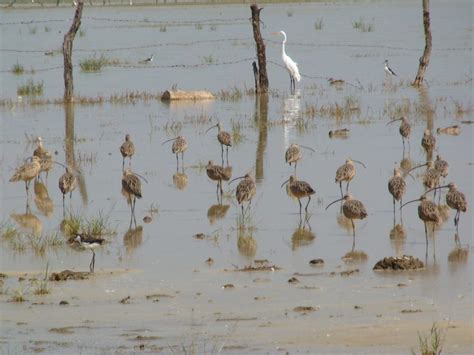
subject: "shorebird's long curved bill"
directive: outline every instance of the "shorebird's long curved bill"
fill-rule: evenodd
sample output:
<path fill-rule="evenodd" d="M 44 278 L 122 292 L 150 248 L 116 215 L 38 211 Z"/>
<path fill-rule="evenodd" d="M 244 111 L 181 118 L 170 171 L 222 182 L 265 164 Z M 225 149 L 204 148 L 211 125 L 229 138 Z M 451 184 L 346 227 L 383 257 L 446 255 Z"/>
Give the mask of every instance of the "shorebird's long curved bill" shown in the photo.
<path fill-rule="evenodd" d="M 400 207 L 400 211 L 405 205 L 415 202 L 422 200 L 420 199 L 414 199 L 416 200 L 412 200 L 405 203 Z"/>
<path fill-rule="evenodd" d="M 425 195 L 434 190 L 445 188 L 449 188 L 449 185 L 444 185 L 446 186 L 437 186 L 428 190 L 427 191 L 422 194 Z"/>
<path fill-rule="evenodd" d="M 356 160 L 352 160 L 355 162 L 361 165 L 365 168 L 366 168 L 366 166 L 363 162 Z"/>
<path fill-rule="evenodd" d="M 411 175 L 409 171 L 408 173 L 404 174 L 410 176 L 415 182 L 416 179 L 412 174 Z"/>
<path fill-rule="evenodd" d="M 63 164 L 59 162 L 53 160 L 51 161 L 55 164 L 57 164 L 65 168 L 66 170 L 67 167 Z"/>
<path fill-rule="evenodd" d="M 176 136 L 175 138 L 169 139 L 163 142 L 162 145 L 163 145 L 169 142 L 177 139 Z"/>
<path fill-rule="evenodd" d="M 148 182 L 146 178 L 145 178 L 141 175 L 135 172 L 133 172 L 133 174 L 139 177 L 148 184 Z"/>
<path fill-rule="evenodd" d="M 282 183 L 281 188 L 287 183 L 288 183 L 290 179 L 288 179 Z"/>
<path fill-rule="evenodd" d="M 410 169 L 408 172 L 409 173 L 414 170 L 416 169 L 427 165 L 425 162 L 424 164 L 418 165 Z"/>
<path fill-rule="evenodd" d="M 236 180 L 245 178 L 245 176 L 239 176 L 241 177 L 237 177 L 228 182 L 229 185 L 234 181 Z"/>
<path fill-rule="evenodd" d="M 212 129 L 218 126 L 216 125 L 218 124 L 214 125 L 208 128 L 205 133 L 207 133 Z"/>
<path fill-rule="evenodd" d="M 399 119 L 395 119 L 390 121 L 385 125 L 388 125 L 394 122 L 402 120 L 402 118 L 397 118 Z"/>
<path fill-rule="evenodd" d="M 328 205 L 327 205 L 325 209 L 326 211 L 329 207 L 337 202 L 341 201 L 345 198 L 340 198 L 332 202 Z"/>
<path fill-rule="evenodd" d="M 298 145 L 301 147 L 309 150 L 313 152 L 314 152 L 316 151 L 312 148 L 307 146 L 302 145 Z"/>

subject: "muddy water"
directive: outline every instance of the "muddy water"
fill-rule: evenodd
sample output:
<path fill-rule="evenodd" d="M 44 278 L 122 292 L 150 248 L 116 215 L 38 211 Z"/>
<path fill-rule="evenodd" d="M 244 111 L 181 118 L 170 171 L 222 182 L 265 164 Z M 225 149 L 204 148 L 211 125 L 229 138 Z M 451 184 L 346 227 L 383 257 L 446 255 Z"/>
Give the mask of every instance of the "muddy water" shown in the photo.
<path fill-rule="evenodd" d="M 38 71 L 61 65 L 61 56 L 45 56 L 42 51 L 58 49 L 72 13 L 70 9 L 9 11 L 2 13 L 2 23 L 45 19 L 66 21 L 35 25 L 1 25 L 2 48 L 39 51 L 35 52 L 2 52 L 1 70 L 9 70 L 16 61 L 38 72 L 20 76 L 1 72 L 2 98 L 13 98 L 14 105 L 2 106 L 1 209 L 2 222 L 41 236 L 58 231 L 63 216 L 61 196 L 56 184 L 63 170 L 54 168 L 45 184 L 54 207 L 46 210 L 36 202 L 32 188 L 29 204 L 31 212 L 24 218 L 27 201 L 23 184 L 7 182 L 16 167 L 34 149 L 24 135 L 40 135 L 59 162 L 76 162 L 82 173 L 80 188 L 72 195 L 72 211 L 91 218 L 101 213 L 117 234 L 106 237 L 108 243 L 96 252 L 96 274 L 88 280 L 50 283 L 51 294 L 37 297 L 28 281 L 18 282 L 18 275 L 39 275 L 48 264 L 53 271 L 68 270 L 87 271 L 91 253 L 60 245 L 39 256 L 33 250 L 15 251 L 4 239 L 0 245 L 1 268 L 7 275 L 1 296 L 2 346 L 10 351 L 85 352 L 138 350 L 142 343 L 147 350 L 212 352 L 222 348 L 229 353 L 307 350 L 311 352 L 404 352 L 417 345 L 417 331 L 427 331 L 435 320 L 448 328 L 445 349 L 457 353 L 468 352 L 472 345 L 472 259 L 449 261 L 448 257 L 455 248 L 452 210 L 429 244 L 427 269 L 419 272 L 382 274 L 371 271 L 374 263 L 385 256 L 409 254 L 425 260 L 425 233 L 414 203 L 404 208 L 404 241 L 394 241 L 389 237 L 393 227 L 392 200 L 385 187 L 395 164 L 404 157 L 397 125 L 384 125 L 404 107 L 414 127 L 408 156 L 414 166 L 427 160 L 419 144 L 424 130 L 460 124 L 460 136 L 436 135 L 439 151 L 451 165 L 447 181 L 455 181 L 472 203 L 472 126 L 460 122 L 472 120 L 471 82 L 472 30 L 469 1 L 458 1 L 456 6 L 443 2 L 433 2 L 432 21 L 435 44 L 427 78 L 429 88 L 419 91 L 409 87 L 423 44 L 420 8 L 410 3 L 269 5 L 263 10 L 268 59 L 280 64 L 278 39 L 269 33 L 283 28 L 289 35 L 288 53 L 296 60 L 305 76 L 294 96 L 289 95 L 287 73 L 279 66 L 269 63 L 270 84 L 274 91 L 267 100 L 245 95 L 238 100 L 169 104 L 151 100 L 128 104 L 76 105 L 72 110 L 56 105 L 26 106 L 27 98 L 17 98 L 16 87 L 27 80 L 44 81 L 44 99 L 62 96 L 61 70 Z M 95 53 L 82 50 L 147 46 L 139 49 L 122 49 L 104 53 L 133 67 L 107 67 L 102 73 L 88 74 L 75 70 L 76 90 L 82 96 L 110 95 L 131 90 L 161 92 L 175 84 L 184 89 L 206 88 L 215 92 L 254 85 L 249 58 L 254 56 L 246 6 L 201 7 L 85 9 L 84 16 L 114 19 L 135 19 L 138 23 L 83 19 L 84 36 L 76 38 L 76 62 Z M 257 178 L 257 190 L 246 225 L 254 228 L 241 233 L 238 224 L 239 209 L 230 186 L 225 186 L 224 206 L 217 205 L 215 184 L 209 180 L 203 167 L 209 160 L 220 161 L 220 150 L 214 132 L 204 133 L 218 119 L 228 131 L 234 125 L 241 125 L 242 142 L 228 151 L 234 177 L 250 172 Z M 339 196 L 339 187 L 333 182 L 336 169 L 348 156 L 365 162 L 367 169 L 357 166 L 357 175 L 349 186 L 353 195 L 364 203 L 370 216 L 357 224 L 356 250 L 365 252 L 368 259 L 353 263 L 342 259 L 352 248 L 351 223 L 341 217 L 337 206 L 325 211 L 325 206 Z M 300 221 L 297 205 L 279 185 L 294 171 L 282 159 L 287 146 L 294 141 L 315 148 L 315 154 L 305 150 L 297 175 L 317 189 L 309 207 L 309 222 Z M 147 177 L 148 184 L 143 183 L 143 198 L 137 202 L 137 229 L 129 231 L 130 211 L 121 193 L 121 158 L 118 149 L 126 132 L 130 134 L 138 150 L 132 161 L 133 170 Z M 176 173 L 176 162 L 170 147 L 161 143 L 179 133 L 189 141 L 183 169 Z M 308 116 L 305 112 L 313 105 L 329 107 L 349 101 L 352 109 L 339 120 L 330 115 Z M 464 249 L 472 251 L 472 211 L 462 215 L 458 232 Z M 256 260 L 265 259 L 282 270 L 259 272 L 234 272 Z M 415 182 L 409 177 L 405 200 L 418 197 L 423 190 L 419 176 Z M 352 22 L 362 16 L 376 27 L 373 32 L 362 33 L 352 28 Z M 328 139 L 328 130 L 346 127 L 351 130 L 348 139 Z M 357 86 L 331 87 L 324 79 L 311 77 L 339 77 Z M 173 21 L 200 21 L 225 18 L 225 23 L 178 26 Z M 387 58 L 399 77 L 389 81 L 384 75 L 382 61 Z M 176 64 L 202 64 L 211 53 L 213 64 L 196 68 L 168 68 Z M 147 24 L 147 20 L 168 21 L 165 33 Z M 24 292 L 26 303 L 8 302 L 16 289 Z M 154 52 L 154 63 L 147 67 L 136 63 Z M 292 311 L 297 306 L 312 306 L 316 311 L 303 314 Z M 324 16 L 324 30 L 314 31 L 314 20 Z M 324 258 L 324 267 L 311 267 L 310 259 Z M 455 101 L 471 112 L 456 115 Z M 360 271 L 344 277 L 339 272 L 355 269 Z M 150 224 L 141 221 L 144 216 L 153 216 Z M 129 295 L 129 304 L 118 302 Z M 204 240 L 192 237 L 203 232 Z M 300 282 L 287 283 L 292 276 Z M 59 307 L 61 299 L 70 303 Z"/>

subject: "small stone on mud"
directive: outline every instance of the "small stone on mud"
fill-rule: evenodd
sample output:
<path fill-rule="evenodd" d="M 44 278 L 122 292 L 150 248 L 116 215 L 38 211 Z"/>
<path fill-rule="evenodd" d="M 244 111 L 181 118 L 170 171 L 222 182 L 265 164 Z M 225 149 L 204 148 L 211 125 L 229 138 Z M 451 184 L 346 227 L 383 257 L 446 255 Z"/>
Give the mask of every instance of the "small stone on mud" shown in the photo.
<path fill-rule="evenodd" d="M 83 280 L 87 279 L 88 272 L 76 272 L 68 270 L 64 270 L 58 273 L 52 273 L 49 278 L 49 281 L 57 281 L 76 280 Z"/>
<path fill-rule="evenodd" d="M 207 264 L 211 265 L 215 262 L 214 261 L 210 256 L 206 261 Z"/>
<path fill-rule="evenodd" d="M 143 222 L 147 223 L 151 223 L 152 222 L 152 218 L 150 216 L 146 216 L 143 218 Z"/>
<path fill-rule="evenodd" d="M 423 311 L 420 309 L 404 309 L 400 311 L 402 312 L 400 313 L 419 313 Z"/>
<path fill-rule="evenodd" d="M 350 269 L 352 270 L 348 270 L 340 272 L 340 275 L 343 276 L 348 276 L 352 275 L 356 273 L 359 273 L 359 269 Z"/>
<path fill-rule="evenodd" d="M 299 280 L 295 277 L 293 277 L 289 279 L 288 282 L 289 283 L 299 283 Z"/>
<path fill-rule="evenodd" d="M 320 266 L 324 265 L 324 260 L 322 259 L 314 259 L 310 260 L 309 264 L 313 266 Z"/>
<path fill-rule="evenodd" d="M 224 285 L 220 288 L 226 289 L 230 289 L 236 287 L 232 284 L 226 284 Z"/>
<path fill-rule="evenodd" d="M 378 261 L 373 268 L 373 270 L 415 270 L 424 268 L 424 263 L 419 259 L 415 257 L 405 255 L 401 257 L 387 257 L 383 259 Z"/>
<path fill-rule="evenodd" d="M 124 298 L 119 301 L 119 303 L 124 304 L 128 304 L 130 301 L 131 297 L 129 296 L 128 296 Z"/>
<path fill-rule="evenodd" d="M 298 306 L 293 309 L 294 312 L 297 312 L 305 314 L 307 313 L 316 311 L 319 307 L 316 308 L 312 306 Z"/>
<path fill-rule="evenodd" d="M 206 236 L 202 233 L 198 233 L 193 236 L 195 239 L 203 240 L 205 237 Z"/>
<path fill-rule="evenodd" d="M 59 303 L 59 305 L 69 305 L 69 302 L 65 300 L 61 300 Z"/>
<path fill-rule="evenodd" d="M 355 304 L 354 309 L 362 309 L 362 307 L 358 305 L 356 305 Z"/>
<path fill-rule="evenodd" d="M 399 283 L 398 285 L 397 283 L 397 287 L 406 287 L 407 285 L 403 283 Z"/>

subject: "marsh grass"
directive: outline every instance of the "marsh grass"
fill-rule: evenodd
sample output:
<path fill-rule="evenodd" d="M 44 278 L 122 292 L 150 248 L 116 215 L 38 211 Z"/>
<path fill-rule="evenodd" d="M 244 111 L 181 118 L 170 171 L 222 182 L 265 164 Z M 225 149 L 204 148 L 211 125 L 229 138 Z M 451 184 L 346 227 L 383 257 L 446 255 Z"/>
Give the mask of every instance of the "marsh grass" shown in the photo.
<path fill-rule="evenodd" d="M 233 120 L 231 120 L 232 130 L 232 141 L 235 146 L 237 146 L 241 144 L 244 141 L 245 137 L 242 132 L 242 126 L 240 122 L 236 122 Z"/>
<path fill-rule="evenodd" d="M 11 72 L 16 75 L 20 75 L 24 73 L 24 67 L 18 62 L 12 66 Z"/>
<path fill-rule="evenodd" d="M 195 29 L 198 30 L 202 30 L 203 29 L 203 25 L 200 23 L 196 23 L 195 25 Z"/>
<path fill-rule="evenodd" d="M 166 122 L 163 128 L 166 133 L 170 136 L 175 137 L 179 136 L 181 132 L 183 126 L 181 122 L 174 121 L 170 121 L 170 120 Z"/>
<path fill-rule="evenodd" d="M 18 86 L 17 89 L 17 95 L 22 96 L 38 96 L 43 94 L 43 88 L 44 84 L 43 81 L 35 83 L 32 79 L 29 79 L 26 83 Z"/>
<path fill-rule="evenodd" d="M 167 26 L 163 24 L 159 26 L 160 33 L 161 32 L 167 32 Z"/>
<path fill-rule="evenodd" d="M 36 286 L 33 292 L 36 295 L 45 295 L 50 293 L 50 290 L 48 286 L 48 276 L 49 266 L 49 262 L 47 262 L 45 270 L 45 272 L 43 280 L 40 280 Z"/>
<path fill-rule="evenodd" d="M 79 37 L 85 37 L 86 35 L 86 31 L 84 29 L 80 29 L 79 32 Z"/>
<path fill-rule="evenodd" d="M 353 21 L 352 25 L 354 29 L 356 29 L 360 31 L 361 32 L 373 32 L 375 28 L 374 24 L 372 23 L 367 23 L 363 17 L 360 17 L 359 20 Z"/>
<path fill-rule="evenodd" d="M 19 288 L 12 291 L 12 295 L 10 299 L 10 302 L 13 302 L 20 303 L 28 301 L 26 300 L 23 288 Z"/>
<path fill-rule="evenodd" d="M 217 26 L 215 25 L 210 25 L 210 31 L 216 31 L 217 30 Z"/>
<path fill-rule="evenodd" d="M 42 234 L 38 236 L 31 234 L 26 234 L 26 240 L 29 245 L 34 251 L 37 255 L 44 255 L 49 248 L 56 247 L 64 245 L 64 239 L 60 237 L 59 232 L 54 232 L 47 234 Z"/>
<path fill-rule="evenodd" d="M 62 227 L 62 232 L 67 236 L 74 236 L 78 234 L 84 233 L 89 235 L 98 236 L 111 235 L 116 234 L 116 229 L 111 226 L 108 215 L 104 215 L 103 213 L 99 211 L 98 216 L 93 218 L 89 219 L 77 212 L 76 213 L 72 212 L 67 218 L 63 220 Z"/>
<path fill-rule="evenodd" d="M 221 100 L 226 101 L 238 101 L 242 99 L 243 95 L 243 94 L 242 90 L 235 86 L 229 89 L 222 89 L 218 94 L 218 96 Z"/>
<path fill-rule="evenodd" d="M 210 54 L 208 55 L 203 57 L 203 63 L 206 64 L 212 64 L 216 63 L 216 59 L 214 58 L 212 54 Z"/>
<path fill-rule="evenodd" d="M 314 23 L 314 29 L 317 30 L 322 30 L 324 26 L 324 18 L 320 17 L 322 18 L 318 18 Z"/>
<path fill-rule="evenodd" d="M 116 58 L 108 58 L 102 54 L 99 58 L 95 54 L 94 56 L 80 60 L 79 64 L 82 71 L 85 72 L 99 72 L 106 66 L 120 65 L 126 63 Z"/>
<path fill-rule="evenodd" d="M 28 30 L 31 35 L 33 35 L 37 33 L 37 27 L 35 26 L 33 27 L 28 27 Z"/>
<path fill-rule="evenodd" d="M 47 33 L 51 31 L 51 28 L 47 26 L 44 26 L 44 32 L 46 32 Z"/>
<path fill-rule="evenodd" d="M 286 11 L 288 17 L 293 17 L 294 13 L 294 10 L 292 9 L 288 9 L 287 12 Z"/>
<path fill-rule="evenodd" d="M 427 334 L 421 334 L 419 331 L 418 334 L 419 350 L 421 355 L 441 355 L 443 346 L 447 333 L 447 329 L 444 333 L 442 331 L 436 322 L 434 322 L 429 333 Z M 416 352 L 412 349 L 411 353 L 416 355 Z"/>

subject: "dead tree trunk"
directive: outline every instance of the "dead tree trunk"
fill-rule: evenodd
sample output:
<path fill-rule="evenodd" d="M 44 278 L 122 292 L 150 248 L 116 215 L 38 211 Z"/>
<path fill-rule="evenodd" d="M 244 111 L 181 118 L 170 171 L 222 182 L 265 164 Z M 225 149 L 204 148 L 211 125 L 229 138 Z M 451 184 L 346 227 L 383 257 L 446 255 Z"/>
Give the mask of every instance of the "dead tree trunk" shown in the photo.
<path fill-rule="evenodd" d="M 72 50 L 73 45 L 73 41 L 81 23 L 82 12 L 84 3 L 83 0 L 79 0 L 75 13 L 74 17 L 73 22 L 69 30 L 65 35 L 63 45 L 64 67 L 64 82 L 65 86 L 64 99 L 65 102 L 73 102 L 74 89 L 73 80 Z"/>
<path fill-rule="evenodd" d="M 252 25 L 253 29 L 254 39 L 256 43 L 257 56 L 258 60 L 258 84 L 256 88 L 256 93 L 267 93 L 269 84 L 268 79 L 266 68 L 266 62 L 265 45 L 262 37 L 260 31 L 260 11 L 264 8 L 258 8 L 257 4 L 250 5 L 252 16 Z"/>
<path fill-rule="evenodd" d="M 430 24 L 429 0 L 422 0 L 423 8 L 423 22 L 425 37 L 425 45 L 424 52 L 422 57 L 420 57 L 418 71 L 414 82 L 413 83 L 414 86 L 420 86 L 424 79 L 425 72 L 429 63 L 431 54 L 432 44 L 432 38 Z"/>

